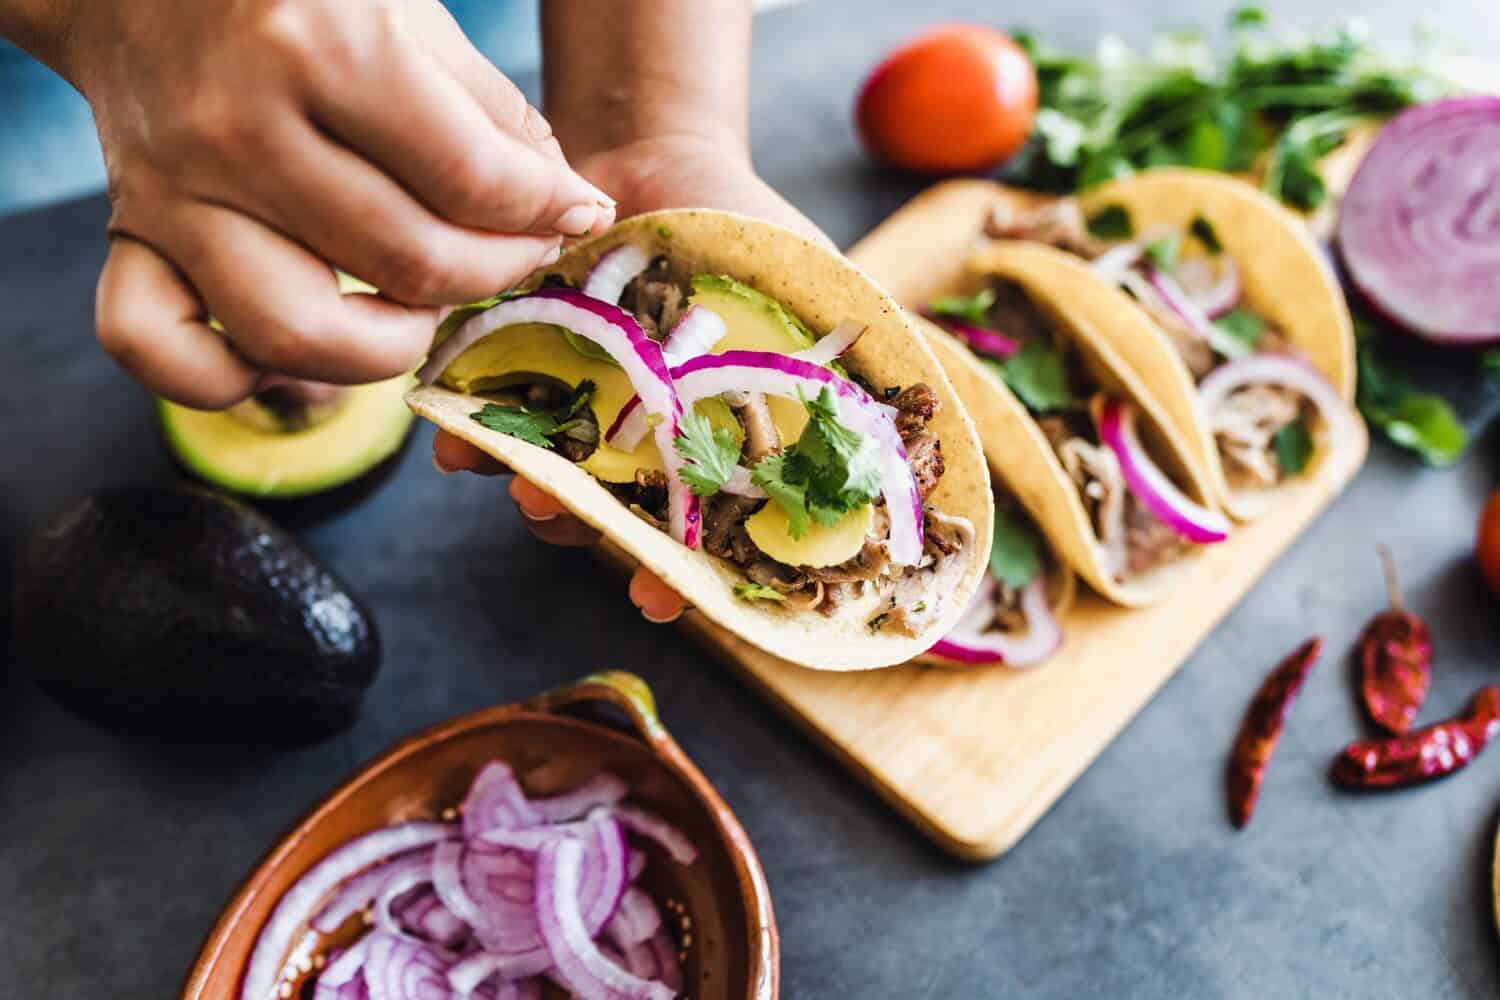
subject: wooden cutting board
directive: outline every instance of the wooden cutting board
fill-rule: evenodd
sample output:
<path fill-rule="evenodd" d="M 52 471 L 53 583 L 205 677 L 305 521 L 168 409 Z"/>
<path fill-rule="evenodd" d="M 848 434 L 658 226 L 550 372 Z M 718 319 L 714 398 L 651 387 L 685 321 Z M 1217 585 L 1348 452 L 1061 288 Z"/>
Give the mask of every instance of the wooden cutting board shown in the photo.
<path fill-rule="evenodd" d="M 754 649 L 691 611 L 680 620 L 682 629 L 756 688 L 938 845 L 964 860 L 991 860 L 1014 845 L 1092 762 L 1285 549 L 1347 484 L 1366 457 L 1368 440 L 1362 425 L 1350 450 L 1263 520 L 1239 527 L 1232 539 L 1202 557 L 1170 600 L 1147 609 L 1117 609 L 1080 586 L 1080 597 L 1065 621 L 1066 644 L 1046 665 L 1025 671 L 996 668 L 956 671 L 910 666 L 860 673 L 821 673 L 792 665 Z M 850 256 L 905 305 L 915 305 L 954 278 L 985 209 L 1004 188 L 976 180 L 940 183 L 904 206 L 851 250 Z M 619 564 L 623 554 L 604 552 L 605 559 Z"/>

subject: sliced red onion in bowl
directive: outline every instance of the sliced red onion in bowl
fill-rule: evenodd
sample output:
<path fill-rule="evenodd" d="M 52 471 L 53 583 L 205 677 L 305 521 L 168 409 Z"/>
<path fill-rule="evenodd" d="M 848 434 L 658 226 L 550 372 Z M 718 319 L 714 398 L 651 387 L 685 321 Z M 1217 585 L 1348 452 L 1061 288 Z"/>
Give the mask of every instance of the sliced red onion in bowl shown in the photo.
<path fill-rule="evenodd" d="M 839 420 L 853 430 L 874 439 L 882 453 L 882 492 L 891 515 L 888 553 L 894 564 L 915 565 L 921 560 L 923 545 L 923 508 L 914 477 L 907 462 L 905 446 L 888 411 L 859 386 L 830 369 L 798 358 L 769 352 L 737 350 L 694 358 L 671 371 L 681 405 L 690 406 L 700 399 L 734 391 L 750 391 L 792 399 L 815 398 L 825 388 L 831 389 L 839 404 Z M 627 403 L 605 437 L 617 447 L 629 447 L 628 441 L 638 439 L 649 424 L 643 406 Z"/>
<path fill-rule="evenodd" d="M 691 305 L 662 342 L 663 355 L 668 366 L 674 366 L 693 357 L 706 353 L 728 333 L 727 325 L 717 313 L 700 305 Z"/>
<path fill-rule="evenodd" d="M 664 849 L 675 862 L 684 865 L 691 865 L 696 861 L 697 851 L 692 841 L 683 831 L 655 814 L 633 806 L 621 805 L 613 808 L 612 813 L 626 829 L 655 842 Z"/>
<path fill-rule="evenodd" d="M 258 937 L 250 957 L 241 990 L 241 1000 L 270 1000 L 274 997 L 283 960 L 296 934 L 308 924 L 327 896 L 343 883 L 368 868 L 403 853 L 454 838 L 459 832 L 451 823 L 413 822 L 380 829 L 356 838 L 330 853 L 298 880 L 281 898 Z"/>
<path fill-rule="evenodd" d="M 469 841 L 488 830 L 528 827 L 541 823 L 544 817 L 534 804 L 528 799 L 510 767 L 503 762 L 495 761 L 482 768 L 474 780 L 461 807 L 464 837 Z"/>
<path fill-rule="evenodd" d="M 555 967 L 577 995 L 585 1000 L 673 1000 L 676 992 L 663 984 L 633 976 L 603 954 L 587 929 L 578 900 L 583 871 L 584 845 L 570 838 L 560 838 L 543 847 L 538 856 L 536 891 L 538 918 L 543 936 Z"/>
<path fill-rule="evenodd" d="M 1256 384 L 1271 384 L 1297 392 L 1313 405 L 1326 429 L 1326 445 L 1331 453 L 1343 450 L 1358 432 L 1353 411 L 1323 374 L 1302 358 L 1291 354 L 1266 352 L 1224 363 L 1206 375 L 1198 387 L 1197 404 L 1204 419 L 1208 420 L 1230 395 L 1242 388 Z"/>
<path fill-rule="evenodd" d="M 482 338 L 510 326 L 525 323 L 544 323 L 561 327 L 598 345 L 623 369 L 647 413 L 656 418 L 654 432 L 668 482 L 669 530 L 672 536 L 692 550 L 698 547 L 701 524 L 700 500 L 685 487 L 680 474 L 684 461 L 674 446 L 682 411 L 660 345 L 644 334 L 634 317 L 615 305 L 569 288 L 542 288 L 528 294 L 508 299 L 469 319 L 451 336 L 435 348 L 416 376 L 425 384 L 432 384 L 462 352 Z"/>
<path fill-rule="evenodd" d="M 1388 122 L 1362 161 L 1340 206 L 1337 234 L 1338 251 L 1352 283 L 1376 310 L 1412 334 L 1443 344 L 1477 345 L 1500 341 L 1500 159 L 1500 96 L 1452 97 L 1410 108 Z"/>
<path fill-rule="evenodd" d="M 629 785 L 623 778 L 606 771 L 601 771 L 568 792 L 548 798 L 531 799 L 530 804 L 546 823 L 556 823 L 584 817 L 595 808 L 612 806 L 624 799 L 629 793 Z"/>
<path fill-rule="evenodd" d="M 412 855 L 420 854 L 430 863 L 433 853 L 433 848 L 423 848 L 416 852 L 400 855 L 381 864 L 371 866 L 345 883 L 312 919 L 311 928 L 320 933 L 332 933 L 349 918 L 372 904 L 377 896 L 391 866 Z"/>
<path fill-rule="evenodd" d="M 982 605 L 977 601 L 971 603 L 961 624 L 931 648 L 932 654 L 961 663 L 979 665 L 1000 663 L 1017 668 L 1034 666 L 1043 662 L 1062 645 L 1063 632 L 1048 602 L 1045 573 L 1037 572 L 1021 593 L 1021 609 L 1026 625 L 1026 632 L 1018 637 L 1003 632 L 961 627 L 966 623 L 971 623 L 978 614 L 984 613 L 993 618 L 993 590 Z"/>
<path fill-rule="evenodd" d="M 1098 430 L 1102 441 L 1115 455 L 1128 488 L 1151 513 L 1171 530 L 1188 541 L 1198 544 L 1212 544 L 1227 540 L 1231 529 L 1227 517 L 1193 501 L 1181 492 L 1147 454 L 1136 433 L 1136 407 L 1131 403 L 1110 399 L 1104 402 L 1098 417 Z"/>
<path fill-rule="evenodd" d="M 649 895 L 637 887 L 632 886 L 627 888 L 614 915 L 604 929 L 604 933 L 620 948 L 625 949 L 644 943 L 662 927 L 662 920 L 659 909 Z"/>
<path fill-rule="evenodd" d="M 587 274 L 582 290 L 584 294 L 613 305 L 618 303 L 630 281 L 649 266 L 650 261 L 645 251 L 633 244 L 623 243 L 602 254 Z"/>

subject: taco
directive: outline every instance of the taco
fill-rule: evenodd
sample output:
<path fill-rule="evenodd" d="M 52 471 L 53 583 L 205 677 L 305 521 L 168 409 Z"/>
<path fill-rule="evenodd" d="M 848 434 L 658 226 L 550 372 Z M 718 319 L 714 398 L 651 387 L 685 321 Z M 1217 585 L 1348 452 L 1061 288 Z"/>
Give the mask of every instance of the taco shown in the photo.
<path fill-rule="evenodd" d="M 572 249 L 520 289 L 459 310 L 445 318 L 409 403 L 414 411 L 482 449 L 532 481 L 681 593 L 708 618 L 775 656 L 810 667 L 840 671 L 900 664 L 928 648 L 958 620 L 984 575 L 993 517 L 986 471 L 975 431 L 932 355 L 901 310 L 852 263 L 782 227 L 726 213 L 687 209 L 637 216 Z"/>
<path fill-rule="evenodd" d="M 951 667 L 1002 665 L 1018 669 L 1041 665 L 1059 650 L 1064 640 L 1063 622 L 1077 592 L 1075 575 L 997 473 L 994 485 L 995 519 L 989 569 L 957 625 L 920 658 L 918 662 Z"/>
<path fill-rule="evenodd" d="M 1006 241 L 978 250 L 967 262 L 968 286 L 931 300 L 930 308 L 946 328 L 927 325 L 930 342 L 979 429 L 993 469 L 1017 469 L 1010 480 L 1017 497 L 1075 570 L 1108 599 L 1127 605 L 1149 604 L 1164 597 L 1191 558 L 1230 535 L 1230 523 L 1214 508 L 1211 482 L 1143 378 L 1099 331 L 1110 315 L 1087 300 L 1114 293 L 1073 256 L 1040 244 Z"/>
<path fill-rule="evenodd" d="M 1129 320 L 1100 325 L 1100 333 L 1125 351 L 1213 481 L 1214 494 L 1232 515 L 1245 521 L 1274 506 L 1278 493 L 1314 476 L 1330 454 L 1354 435 L 1353 399 L 1356 363 L 1351 318 L 1332 269 L 1302 223 L 1274 200 L 1244 182 L 1217 174 L 1178 168 L 1158 168 L 1029 210 L 1001 204 L 985 226 L 989 237 L 1038 241 L 1087 259 L 1094 272 L 1130 297 L 1158 333 L 1153 343 L 1136 335 Z"/>

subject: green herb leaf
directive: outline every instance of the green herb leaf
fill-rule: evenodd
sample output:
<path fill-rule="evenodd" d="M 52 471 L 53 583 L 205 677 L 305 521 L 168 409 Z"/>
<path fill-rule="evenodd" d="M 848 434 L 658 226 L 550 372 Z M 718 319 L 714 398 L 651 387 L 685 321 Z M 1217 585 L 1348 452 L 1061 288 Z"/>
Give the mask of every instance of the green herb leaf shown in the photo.
<path fill-rule="evenodd" d="M 740 455 L 740 446 L 728 428 L 715 428 L 708 418 L 694 408 L 686 411 L 679 423 L 679 431 L 673 446 L 686 461 L 681 468 L 681 477 L 691 491 L 698 496 L 710 496 L 716 494 L 728 480 L 738 463 Z"/>
<path fill-rule="evenodd" d="M 672 236 L 672 231 L 669 226 L 663 224 L 657 226 L 657 234 L 663 239 L 670 239 Z"/>
<path fill-rule="evenodd" d="M 1174 232 L 1145 245 L 1142 252 L 1154 268 L 1160 271 L 1171 273 L 1177 264 L 1181 241 L 1181 233 Z"/>
<path fill-rule="evenodd" d="M 1500 379 L 1500 349 L 1490 349 L 1480 353 L 1479 360 L 1481 370 L 1491 378 Z"/>
<path fill-rule="evenodd" d="M 514 406 L 489 403 L 471 415 L 472 419 L 489 429 L 515 437 L 535 446 L 551 449 L 555 447 L 554 439 L 577 427 L 580 423 L 591 422 L 591 417 L 579 417 L 591 401 L 597 385 L 592 380 L 584 379 L 563 403 L 552 409 L 534 409 L 524 405 Z"/>
<path fill-rule="evenodd" d="M 761 600 L 769 600 L 783 603 L 786 599 L 786 595 L 772 587 L 751 582 L 735 585 L 733 591 L 736 597 L 746 601 Z"/>
<path fill-rule="evenodd" d="M 1377 354 L 1375 338 L 1367 332 L 1361 335 L 1358 345 L 1359 382 L 1357 404 L 1366 420 L 1394 443 L 1414 451 L 1428 464 L 1440 466 L 1450 464 L 1461 457 L 1467 445 L 1467 432 L 1445 400 L 1438 396 L 1417 390 L 1403 374 L 1383 361 Z"/>
<path fill-rule="evenodd" d="M 1211 255 L 1217 256 L 1223 252 L 1223 246 L 1212 223 L 1204 216 L 1200 214 L 1195 216 L 1189 228 L 1190 233 L 1196 238 Z"/>
<path fill-rule="evenodd" d="M 1251 6 L 1242 6 L 1232 11 L 1229 21 L 1231 29 L 1240 29 L 1264 26 L 1268 21 L 1267 15 L 1262 8 Z"/>
<path fill-rule="evenodd" d="M 974 325 L 982 325 L 989 310 L 993 307 L 996 296 L 993 288 L 985 288 L 970 296 L 955 295 L 937 296 L 929 301 L 929 309 L 936 315 L 957 318 Z"/>
<path fill-rule="evenodd" d="M 815 400 L 802 400 L 810 418 L 798 441 L 778 454 L 763 459 L 752 472 L 752 479 L 787 511 L 791 538 L 802 538 L 810 518 L 830 527 L 850 512 L 868 504 L 881 490 L 881 452 L 875 441 L 838 423 L 837 399 L 826 386 Z"/>
<path fill-rule="evenodd" d="M 1254 348 L 1266 330 L 1266 324 L 1259 316 L 1240 307 L 1236 307 L 1213 321 L 1216 327 L 1248 348 Z"/>
<path fill-rule="evenodd" d="M 990 572 L 999 581 L 1016 590 L 1025 587 L 1040 569 L 1042 557 L 1042 543 L 1040 537 L 1019 511 L 997 506 L 994 524 L 994 539 L 990 561 Z"/>
<path fill-rule="evenodd" d="M 1009 386 L 1033 413 L 1045 413 L 1069 407 L 1078 401 L 1072 389 L 1066 358 L 1062 350 L 1046 340 L 1033 340 L 1023 345 L 1017 353 L 1002 363 L 991 363 L 998 367 Z"/>
<path fill-rule="evenodd" d="M 1313 451 L 1313 443 L 1311 435 L 1304 421 L 1300 417 L 1276 431 L 1272 438 L 1272 447 L 1282 473 L 1287 476 L 1294 476 L 1299 474 L 1305 469 Z"/>
<path fill-rule="evenodd" d="M 1133 220 L 1127 208 L 1121 204 L 1115 203 L 1106 206 L 1087 218 L 1086 227 L 1090 234 L 1101 239 L 1130 239 L 1134 234 Z"/>

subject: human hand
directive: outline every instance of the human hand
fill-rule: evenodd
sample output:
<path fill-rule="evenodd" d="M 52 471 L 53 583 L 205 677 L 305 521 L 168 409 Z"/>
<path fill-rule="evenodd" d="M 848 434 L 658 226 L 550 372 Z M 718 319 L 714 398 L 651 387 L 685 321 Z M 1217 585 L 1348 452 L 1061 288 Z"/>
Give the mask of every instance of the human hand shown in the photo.
<path fill-rule="evenodd" d="M 562 237 L 607 227 L 615 217 L 611 201 L 568 166 L 545 118 L 472 46 L 438 0 L 263 0 L 210 5 L 190 0 L 74 4 L 70 21 L 45 56 L 90 99 L 104 149 L 113 207 L 110 256 L 101 277 L 96 311 L 99 341 L 121 365 L 153 391 L 187 405 L 212 409 L 232 405 L 280 375 L 343 384 L 375 380 L 411 370 L 430 345 L 436 304 L 473 300 L 510 285 L 556 256 Z M 379 286 L 382 296 L 340 296 L 330 264 Z M 208 326 L 210 314 L 223 323 L 223 334 Z"/>

